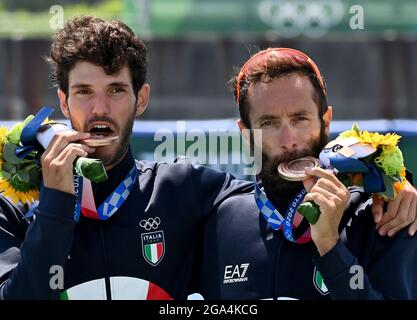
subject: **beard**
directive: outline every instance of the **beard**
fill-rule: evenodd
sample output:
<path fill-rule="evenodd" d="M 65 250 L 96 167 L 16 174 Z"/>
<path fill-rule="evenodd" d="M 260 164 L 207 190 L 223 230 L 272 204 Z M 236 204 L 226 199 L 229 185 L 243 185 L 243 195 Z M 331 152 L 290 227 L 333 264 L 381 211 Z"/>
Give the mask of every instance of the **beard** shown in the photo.
<path fill-rule="evenodd" d="M 96 148 L 95 152 L 91 154 L 87 157 L 92 158 L 100 159 L 105 167 L 112 167 L 121 161 L 125 155 L 129 147 L 135 116 L 135 111 L 130 116 L 128 120 L 123 126 L 120 132 L 118 141 L 116 142 L 117 146 L 115 151 L 111 152 L 105 151 L 106 147 L 100 147 Z M 95 117 L 91 119 L 90 118 L 90 122 L 100 121 L 107 122 L 113 124 L 117 128 L 118 128 L 117 124 L 110 118 L 106 117 Z M 82 131 L 82 126 L 77 126 L 73 120 L 70 116 L 70 121 L 73 129 L 78 131 Z"/>
<path fill-rule="evenodd" d="M 303 183 L 299 181 L 288 181 L 280 177 L 277 170 L 278 165 L 282 162 L 288 162 L 306 156 L 312 156 L 318 158 L 320 152 L 327 143 L 328 137 L 325 131 L 324 124 L 322 124 L 319 137 L 312 139 L 307 145 L 312 146 L 307 149 L 290 151 L 279 156 L 273 157 L 262 151 L 262 170 L 259 175 L 262 181 L 266 194 L 273 199 L 277 197 L 288 199 L 290 198 L 303 187 Z"/>

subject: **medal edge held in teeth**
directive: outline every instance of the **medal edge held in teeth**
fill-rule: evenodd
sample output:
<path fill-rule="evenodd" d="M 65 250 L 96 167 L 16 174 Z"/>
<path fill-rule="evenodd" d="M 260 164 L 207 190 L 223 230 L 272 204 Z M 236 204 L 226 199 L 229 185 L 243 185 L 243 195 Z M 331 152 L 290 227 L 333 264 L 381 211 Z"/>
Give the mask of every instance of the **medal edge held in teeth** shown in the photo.
<path fill-rule="evenodd" d="M 119 137 L 117 136 L 113 137 L 95 138 L 86 139 L 82 142 L 91 147 L 106 146 L 111 144 L 117 141 Z"/>
<path fill-rule="evenodd" d="M 291 163 L 298 161 L 309 161 L 309 162 L 314 164 L 313 168 L 314 167 L 319 167 L 320 163 L 318 159 L 308 156 L 310 157 L 304 157 L 290 161 L 291 162 L 283 162 L 278 165 L 277 170 L 280 177 L 288 181 L 303 181 L 308 179 L 309 177 L 310 176 L 303 173 L 296 172 L 290 169 L 288 169 L 288 165 Z"/>

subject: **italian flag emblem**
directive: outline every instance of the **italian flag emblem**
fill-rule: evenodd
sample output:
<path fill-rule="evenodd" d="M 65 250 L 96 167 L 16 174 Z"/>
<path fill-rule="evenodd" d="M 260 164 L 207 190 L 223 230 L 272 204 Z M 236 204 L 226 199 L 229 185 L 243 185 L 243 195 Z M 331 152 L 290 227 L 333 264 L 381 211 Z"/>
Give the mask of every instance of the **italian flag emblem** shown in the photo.
<path fill-rule="evenodd" d="M 164 235 L 163 231 L 156 231 L 154 232 L 145 233 L 141 234 L 142 247 L 142 251 L 144 259 L 153 266 L 157 266 L 163 257 L 165 252 L 165 246 Z"/>
<path fill-rule="evenodd" d="M 109 288 L 106 287 L 106 279 L 102 278 L 93 280 L 83 283 L 77 285 L 68 289 L 59 296 L 61 300 L 130 300 L 172 300 L 172 297 L 163 289 L 157 285 L 144 279 L 131 277 L 119 276 L 107 278 L 109 279 Z M 107 292 L 110 292 L 111 296 L 107 296 Z"/>
<path fill-rule="evenodd" d="M 325 295 L 329 293 L 329 291 L 327 287 L 324 282 L 324 280 L 322 276 L 315 266 L 314 271 L 313 281 L 314 285 L 319 292 L 323 295 Z"/>

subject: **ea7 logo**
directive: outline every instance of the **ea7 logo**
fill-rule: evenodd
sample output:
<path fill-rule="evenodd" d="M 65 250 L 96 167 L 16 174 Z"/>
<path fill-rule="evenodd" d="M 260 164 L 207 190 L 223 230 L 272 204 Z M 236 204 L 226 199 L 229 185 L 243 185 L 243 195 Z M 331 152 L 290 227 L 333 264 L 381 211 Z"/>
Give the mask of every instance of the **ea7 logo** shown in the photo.
<path fill-rule="evenodd" d="M 243 263 L 245 264 L 235 265 L 229 265 L 225 266 L 224 279 L 223 283 L 225 284 L 229 283 L 244 282 L 248 281 L 248 277 L 245 276 L 247 272 L 248 268 L 250 264 L 248 263 Z"/>

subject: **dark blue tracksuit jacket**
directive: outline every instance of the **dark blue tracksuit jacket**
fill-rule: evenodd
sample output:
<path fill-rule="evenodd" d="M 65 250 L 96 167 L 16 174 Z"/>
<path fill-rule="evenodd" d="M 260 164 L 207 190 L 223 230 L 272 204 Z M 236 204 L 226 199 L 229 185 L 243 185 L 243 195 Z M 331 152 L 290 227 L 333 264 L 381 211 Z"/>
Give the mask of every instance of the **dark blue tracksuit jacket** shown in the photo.
<path fill-rule="evenodd" d="M 341 236 L 336 246 L 322 257 L 318 255 L 317 249 L 312 241 L 306 244 L 296 244 L 284 239 L 282 231 L 274 231 L 268 228 L 255 203 L 253 192 L 234 196 L 223 202 L 215 215 L 211 216 L 205 228 L 200 277 L 198 290 L 205 299 L 379 299 L 417 299 L 417 237 L 409 237 L 405 228 L 393 238 L 378 236 L 371 212 L 371 200 L 368 194 L 351 188 L 351 199 L 342 219 L 340 230 Z M 286 202 L 279 210 L 285 213 Z"/>
<path fill-rule="evenodd" d="M 186 299 L 193 274 L 197 244 L 196 239 L 200 237 L 205 219 L 212 214 L 224 199 L 250 184 L 239 181 L 229 175 L 203 167 L 196 168 L 187 163 L 168 164 L 142 161 L 136 163 L 139 178 L 126 202 L 109 220 L 100 221 L 82 217 L 77 224 L 73 218 L 76 199 L 74 195 L 46 188 L 41 191 L 40 203 L 36 211 L 36 217 L 30 224 L 23 218 L 26 208 L 12 206 L 9 201 L 0 196 L 0 299 L 159 299 L 163 298 Z M 108 172 L 109 181 L 93 185 L 96 206 L 100 205 L 111 193 L 135 164 L 130 151 L 121 163 Z"/>

